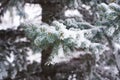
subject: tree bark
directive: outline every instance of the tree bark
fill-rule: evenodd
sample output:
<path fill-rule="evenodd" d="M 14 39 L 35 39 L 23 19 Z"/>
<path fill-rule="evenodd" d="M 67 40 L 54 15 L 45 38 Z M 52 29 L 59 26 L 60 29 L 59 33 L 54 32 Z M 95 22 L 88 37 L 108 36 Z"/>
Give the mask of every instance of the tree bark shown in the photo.
<path fill-rule="evenodd" d="M 42 21 L 47 23 L 51 23 L 53 20 L 60 19 L 62 17 L 63 19 L 64 15 L 64 12 L 63 14 L 65 6 L 68 4 L 69 0 L 33 0 L 35 1 L 26 0 L 24 1 L 28 3 L 40 4 L 42 8 Z"/>

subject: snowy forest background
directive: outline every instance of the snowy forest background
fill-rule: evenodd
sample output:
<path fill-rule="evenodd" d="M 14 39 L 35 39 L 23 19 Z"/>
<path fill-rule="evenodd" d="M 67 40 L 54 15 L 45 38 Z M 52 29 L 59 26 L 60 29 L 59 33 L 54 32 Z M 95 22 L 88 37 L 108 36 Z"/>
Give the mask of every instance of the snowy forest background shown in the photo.
<path fill-rule="evenodd" d="M 120 80 L 120 0 L 0 0 L 0 80 Z"/>

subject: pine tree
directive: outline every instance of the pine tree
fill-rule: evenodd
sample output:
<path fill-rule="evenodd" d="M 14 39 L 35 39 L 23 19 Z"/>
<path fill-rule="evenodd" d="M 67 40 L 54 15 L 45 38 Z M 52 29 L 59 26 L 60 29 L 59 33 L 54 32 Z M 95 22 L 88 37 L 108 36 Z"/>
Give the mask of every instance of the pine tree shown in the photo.
<path fill-rule="evenodd" d="M 39 3 L 41 6 L 43 10 L 42 15 L 42 23 L 26 22 L 20 24 L 20 29 L 19 27 L 18 32 L 20 31 L 24 31 L 22 35 L 27 38 L 27 42 L 23 43 L 25 44 L 20 47 L 20 50 L 22 47 L 23 52 L 20 52 L 19 47 L 21 45 L 18 45 L 14 44 L 13 39 L 12 39 L 8 39 L 12 37 L 5 37 L 7 43 L 2 44 L 3 40 L 1 37 L 1 50 L 0 48 L 1 53 L 10 50 L 5 50 L 10 48 L 11 52 L 9 55 L 11 57 L 13 53 L 17 59 L 16 59 L 7 65 L 3 62 L 9 63 L 6 61 L 10 58 L 6 56 L 9 54 L 1 54 L 0 57 L 4 57 L 6 58 L 2 59 L 1 60 L 0 66 L 1 65 L 0 69 L 2 69 L 2 73 L 0 73 L 0 79 L 11 80 L 23 80 L 21 79 L 30 80 L 119 80 L 120 78 L 120 62 L 119 64 L 120 58 L 119 52 L 120 48 L 120 41 L 119 37 L 120 37 L 119 29 L 120 23 L 119 24 L 120 18 L 120 14 L 119 16 L 120 10 L 119 1 L 117 0 L 103 0 L 49 0 L 15 0 L 17 1 L 11 0 L 4 0 L 6 1 L 1 1 L 1 15 L 8 9 L 13 8 L 11 7 L 15 6 L 20 14 L 25 17 L 25 12 L 21 10 L 24 9 L 24 5 L 27 3 L 35 3 L 33 4 Z M 41 53 L 41 63 L 33 62 L 35 63 L 29 64 L 27 63 L 26 58 L 26 52 L 25 50 L 29 48 L 28 47 L 32 49 L 34 53 L 39 52 Z M 67 10 L 76 10 L 81 14 L 77 15 L 73 15 L 65 16 L 64 13 Z M 14 40 L 18 37 L 13 35 L 14 39 Z M 2 32 L 1 35 L 4 33 L 7 34 L 5 32 Z M 13 45 L 10 44 L 12 40 Z M 13 62 L 15 66 L 12 66 Z M 24 67 L 20 66 L 24 64 Z M 11 49 L 12 45 L 14 48 Z M 4 69 L 4 66 L 8 66 L 6 67 Z M 85 5 L 86 7 L 83 6 Z M 88 7 L 90 8 L 85 8 Z M 9 70 L 8 72 L 6 71 Z"/>

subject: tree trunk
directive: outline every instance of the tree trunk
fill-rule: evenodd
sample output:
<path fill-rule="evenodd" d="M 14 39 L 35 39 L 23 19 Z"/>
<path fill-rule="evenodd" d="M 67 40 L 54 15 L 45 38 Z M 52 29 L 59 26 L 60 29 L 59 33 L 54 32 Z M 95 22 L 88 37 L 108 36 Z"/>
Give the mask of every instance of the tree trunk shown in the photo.
<path fill-rule="evenodd" d="M 35 0 L 33 1 L 27 0 L 24 1 L 28 3 L 40 4 L 42 8 L 42 21 L 47 23 L 51 23 L 52 21 L 56 19 L 60 19 L 62 17 L 63 19 L 64 15 L 63 13 L 64 11 L 64 7 L 68 4 L 69 0 Z"/>

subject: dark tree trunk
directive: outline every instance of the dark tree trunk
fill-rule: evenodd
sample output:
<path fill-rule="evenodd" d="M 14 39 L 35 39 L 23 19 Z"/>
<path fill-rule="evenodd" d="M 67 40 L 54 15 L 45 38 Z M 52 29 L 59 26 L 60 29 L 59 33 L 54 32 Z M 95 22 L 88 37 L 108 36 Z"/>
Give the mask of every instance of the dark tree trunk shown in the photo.
<path fill-rule="evenodd" d="M 59 19 L 62 17 L 63 18 L 64 18 L 64 14 L 63 14 L 65 6 L 69 3 L 69 0 L 35 0 L 29 1 L 31 0 L 25 0 L 25 2 L 29 3 L 40 4 L 42 8 L 42 21 L 48 23 L 49 23 L 54 20 Z"/>
<path fill-rule="evenodd" d="M 64 5 L 62 5 L 58 3 L 48 3 L 44 4 L 41 4 L 42 8 L 42 21 L 45 22 L 49 23 L 54 20 L 59 19 L 63 16 L 64 16 L 63 11 Z"/>
<path fill-rule="evenodd" d="M 44 77 L 44 80 L 48 80 L 48 76 L 54 75 L 53 74 L 53 72 L 51 71 L 55 71 L 50 69 L 52 68 L 51 67 L 47 65 L 45 65 L 48 60 L 51 53 L 52 53 L 53 45 L 52 45 L 47 48 L 43 50 L 42 50 L 41 54 L 42 52 L 41 59 L 41 65 L 42 71 L 40 75 L 43 79 Z"/>

